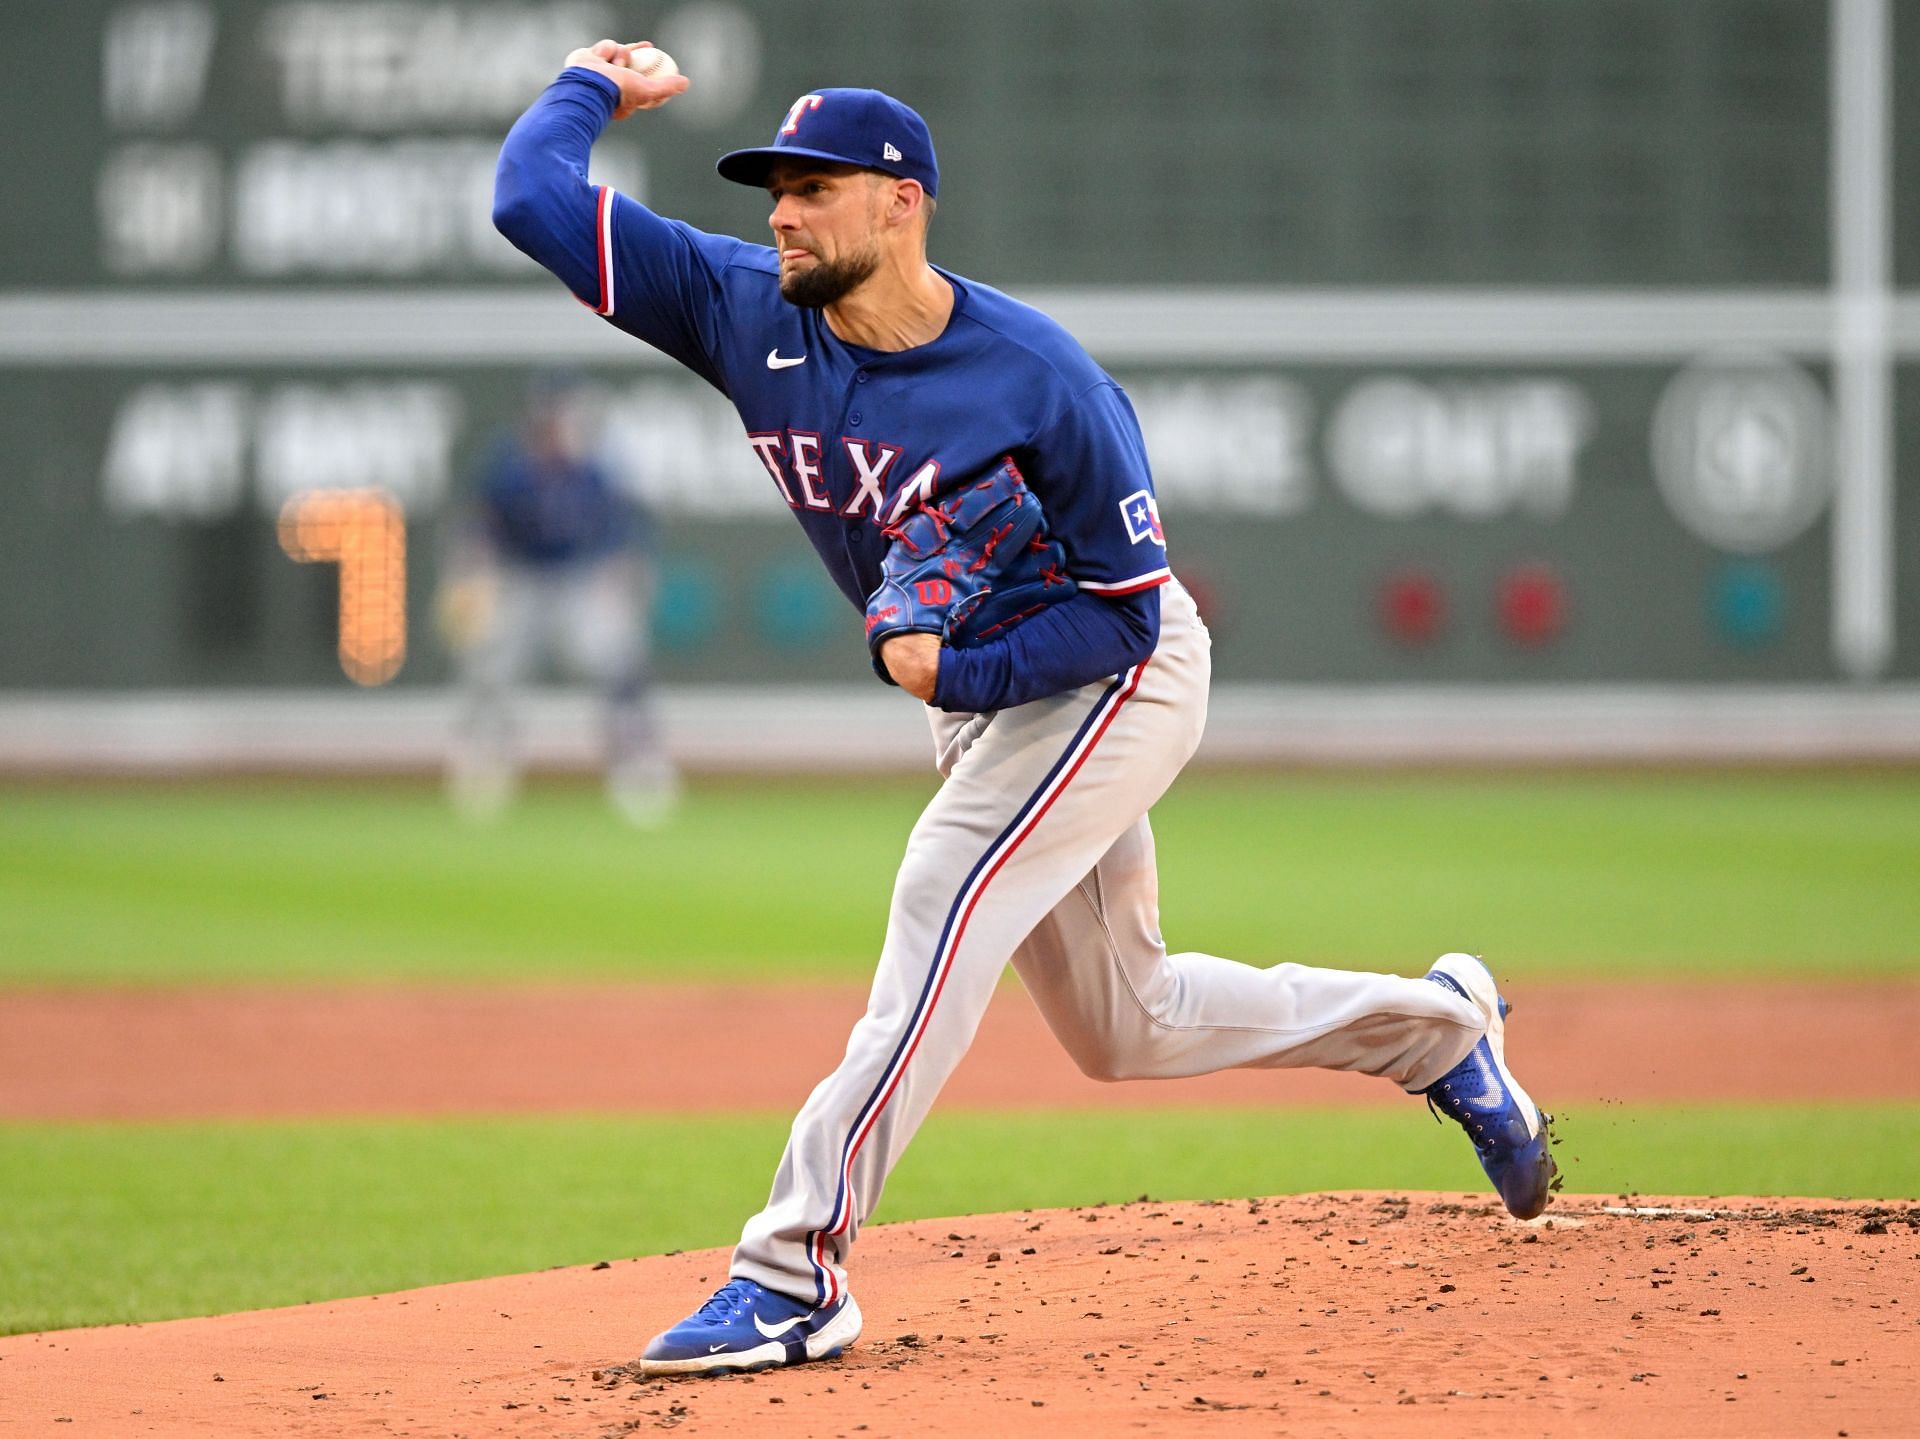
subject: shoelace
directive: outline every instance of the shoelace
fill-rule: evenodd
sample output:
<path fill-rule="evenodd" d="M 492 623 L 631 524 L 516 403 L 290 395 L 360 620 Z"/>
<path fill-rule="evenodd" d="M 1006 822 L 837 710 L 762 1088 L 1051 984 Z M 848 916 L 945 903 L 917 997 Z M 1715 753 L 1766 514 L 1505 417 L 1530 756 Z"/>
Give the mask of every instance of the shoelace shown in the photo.
<path fill-rule="evenodd" d="M 1443 1080 L 1428 1090 L 1424 1095 L 1430 1113 L 1438 1125 L 1450 1118 L 1469 1130 L 1469 1136 L 1477 1150 L 1487 1150 L 1492 1142 L 1485 1134 L 1484 1124 L 1467 1117 L 1465 1110 L 1458 1116 L 1443 1112 L 1435 1102 L 1433 1090 L 1441 1090 L 1451 1102 L 1452 1098 L 1450 1086 Z"/>
<path fill-rule="evenodd" d="M 1430 1113 L 1438 1125 L 1450 1119 L 1468 1129 L 1469 1135 L 1477 1150 L 1485 1150 L 1492 1141 L 1485 1136 L 1485 1127 L 1467 1106 L 1454 1099 L 1451 1082 L 1454 1074 L 1459 1073 L 1459 1065 L 1429 1088 L 1424 1095 Z M 1464 987 L 1449 975 L 1438 971 L 1431 971 L 1424 978 L 1465 999 L 1471 999 Z M 1451 1108 L 1444 1111 L 1434 1102 L 1436 1089 L 1446 1098 Z M 1462 1066 L 1474 1057 L 1471 1051 Z"/>
<path fill-rule="evenodd" d="M 735 1279 L 722 1286 L 696 1313 L 695 1318 L 710 1317 L 717 1319 L 726 1319 L 734 1308 L 743 1307 L 751 1300 L 751 1292 L 747 1287 L 749 1281 Z"/>

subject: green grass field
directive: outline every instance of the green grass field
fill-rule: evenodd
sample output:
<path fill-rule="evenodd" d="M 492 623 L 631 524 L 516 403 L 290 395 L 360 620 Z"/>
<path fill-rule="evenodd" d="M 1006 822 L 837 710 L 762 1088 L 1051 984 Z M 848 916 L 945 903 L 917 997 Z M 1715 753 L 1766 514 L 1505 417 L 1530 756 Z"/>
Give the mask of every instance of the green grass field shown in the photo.
<path fill-rule="evenodd" d="M 423 783 L 0 786 L 0 1018 L 7 984 L 432 980 L 866 978 L 880 938 L 891 874 L 930 780 L 710 782 L 662 832 L 625 830 L 584 785 L 540 787 L 499 827 L 462 828 Z M 1157 809 L 1165 929 L 1175 943 L 1263 963 L 1291 959 L 1418 972 L 1441 948 L 1479 949 L 1514 976 L 1920 976 L 1920 773 L 1664 774 L 1388 776 L 1193 774 Z M 713 1118 L 173 1125 L 0 1125 L 0 1332 L 214 1312 L 726 1242 L 763 1195 L 789 1116 Z M 1408 1111 L 986 1116 L 937 1112 L 889 1187 L 880 1220 L 1134 1197 L 1192 1198 L 1357 1187 L 1480 1189 L 1483 1181 L 1458 1133 Z M 1920 1105 L 1576 1110 L 1563 1116 L 1561 1161 L 1574 1190 L 1913 1197 L 1920 1188 Z"/>
<path fill-rule="evenodd" d="M 892 870 L 931 780 L 829 780 L 710 784 L 666 830 L 627 831 L 586 787 L 542 789 L 495 829 L 462 828 L 427 785 L 17 788 L 0 791 L 0 982 L 566 977 L 866 977 L 878 947 Z M 1359 777 L 1193 774 L 1156 809 L 1165 928 L 1175 944 L 1264 963 L 1291 960 L 1417 971 L 1444 948 L 1480 950 L 1511 975 L 1886 975 L 1920 973 L 1920 773 Z"/>
<path fill-rule="evenodd" d="M 0 1333 L 230 1311 L 732 1242 L 742 1219 L 759 1207 L 786 1133 L 788 1115 L 720 1119 L 538 1119 L 289 1124 L 0 1126 L 0 1163 L 8 1198 L 0 1210 Z M 1401 1110 L 1011 1115 L 937 1111 L 894 1176 L 875 1222 L 1137 1198 L 1194 1199 L 1355 1188 L 1484 1190 L 1483 1177 L 1456 1129 L 1434 1125 L 1414 1102 Z M 1599 1106 L 1563 1115 L 1560 1157 L 1571 1189 L 1607 1193 L 1757 1193 L 1908 1197 L 1920 1192 L 1920 1105 L 1849 1107 L 1846 1145 L 1834 1145 L 1836 1114 L 1822 1107 L 1634 1109 Z"/>

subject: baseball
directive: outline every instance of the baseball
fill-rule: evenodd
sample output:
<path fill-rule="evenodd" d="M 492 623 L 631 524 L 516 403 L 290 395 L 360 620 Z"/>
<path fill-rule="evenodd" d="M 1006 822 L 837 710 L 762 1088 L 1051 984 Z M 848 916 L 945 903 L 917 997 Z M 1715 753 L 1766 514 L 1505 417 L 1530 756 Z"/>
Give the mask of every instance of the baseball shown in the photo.
<path fill-rule="evenodd" d="M 680 73 L 679 68 L 670 54 L 654 46 L 632 49 L 627 60 L 627 67 L 648 80 L 667 80 Z"/>

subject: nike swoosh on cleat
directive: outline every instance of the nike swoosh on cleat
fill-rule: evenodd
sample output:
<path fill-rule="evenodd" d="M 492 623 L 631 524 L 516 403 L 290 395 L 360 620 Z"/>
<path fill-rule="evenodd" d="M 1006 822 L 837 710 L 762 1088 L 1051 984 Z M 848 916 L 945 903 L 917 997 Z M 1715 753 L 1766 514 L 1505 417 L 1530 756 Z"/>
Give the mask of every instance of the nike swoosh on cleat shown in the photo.
<path fill-rule="evenodd" d="M 726 1348 L 727 1346 L 725 1342 L 709 1345 L 709 1354 L 717 1353 Z"/>
<path fill-rule="evenodd" d="M 803 364 L 807 358 L 804 354 L 797 357 L 780 357 L 776 347 L 768 353 L 766 364 L 770 370 L 779 370 Z"/>
<path fill-rule="evenodd" d="M 1491 1065 L 1476 1066 L 1476 1077 L 1481 1087 L 1481 1092 L 1466 1102 L 1479 1107 L 1492 1107 L 1500 1105 L 1505 1100 L 1504 1088 L 1497 1074 L 1493 1072 Z"/>
<path fill-rule="evenodd" d="M 767 1326 L 757 1313 L 752 1316 L 755 1327 L 762 1336 L 769 1339 L 778 1338 L 803 1321 L 808 1316 L 804 1314 L 794 1317 L 775 1326 Z"/>

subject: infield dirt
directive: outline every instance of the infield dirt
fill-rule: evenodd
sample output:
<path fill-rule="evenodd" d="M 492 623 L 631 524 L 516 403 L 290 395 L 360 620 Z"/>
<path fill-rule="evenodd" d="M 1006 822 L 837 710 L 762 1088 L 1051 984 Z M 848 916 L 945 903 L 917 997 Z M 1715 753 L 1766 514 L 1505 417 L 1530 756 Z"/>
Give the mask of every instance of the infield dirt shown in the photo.
<path fill-rule="evenodd" d="M 1562 1195 L 1547 1219 L 1518 1225 L 1480 1195 L 1350 1193 L 1210 1204 L 1147 1203 L 876 1226 L 863 1237 L 856 1291 L 866 1312 L 866 1336 L 845 1359 L 760 1376 L 640 1382 L 625 1369 L 654 1324 L 683 1312 L 725 1274 L 725 1250 L 635 1260 L 273 1311 L 0 1339 L 1 1430 L 63 1435 L 608 1436 L 673 1431 L 686 1435 L 1277 1434 L 1393 1439 L 1439 1434 L 1908 1435 L 1920 1406 L 1920 1208 L 1778 1200 L 1618 1200 Z"/>
<path fill-rule="evenodd" d="M 0 1338 L 0 1435 L 614 1436 L 640 1433 L 918 1436 L 1283 1433 L 1399 1439 L 1420 1435 L 1909 1435 L 1920 1407 L 1920 1207 L 1819 1201 L 1558 1197 L 1545 1220 L 1515 1224 L 1484 1195 L 1346 1194 L 1206 1204 L 1152 1203 L 879 1225 L 863 1233 L 854 1285 L 867 1317 L 865 1337 L 844 1360 L 751 1378 L 638 1382 L 626 1369 L 650 1333 L 694 1306 L 725 1274 L 724 1250 L 630 1260 L 266 1312 Z M 864 996 L 850 989 L 497 989 L 11 991 L 6 1046 L 0 1046 L 0 1115 L 43 1119 L 793 1106 L 830 1063 Z M 1915 986 L 1537 986 L 1526 988 L 1525 1058 L 1528 1082 L 1557 1101 L 1889 1097 L 1920 1094 L 1905 1048 L 1920 1019 Z M 945 1101 L 978 1104 L 1406 1103 L 1387 1086 L 1348 1075 L 1238 1073 L 1164 1085 L 1096 1086 L 1072 1071 L 1023 995 L 1001 994 Z M 699 1044 L 719 1028 L 767 1038 L 751 1088 L 690 1092 Z M 1812 1045 L 1824 1056 L 1816 1069 L 1792 1061 Z"/>
<path fill-rule="evenodd" d="M 6 1042 L 0 1045 L 0 1119 L 134 1119 L 478 1113 L 793 1110 L 836 1062 L 867 997 L 863 988 L 807 986 L 533 986 L 10 990 L 6 995 Z M 1579 1101 L 1887 1100 L 1920 1097 L 1920 1070 L 1908 1058 L 1912 1035 L 1920 1031 L 1920 984 L 1700 984 L 1528 984 L 1521 989 L 1510 1046 L 1530 1089 L 1552 1106 Z M 942 1106 L 1035 1107 L 1406 1103 L 1379 1080 L 1328 1071 L 1238 1071 L 1180 1080 L 1101 1086 L 1078 1073 L 1021 989 L 1008 985 L 997 994 L 968 1054 L 942 1092 Z M 715 1035 L 756 1061 L 717 1068 L 707 1061 Z"/>

